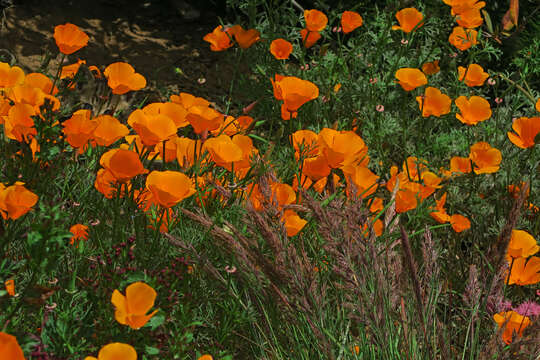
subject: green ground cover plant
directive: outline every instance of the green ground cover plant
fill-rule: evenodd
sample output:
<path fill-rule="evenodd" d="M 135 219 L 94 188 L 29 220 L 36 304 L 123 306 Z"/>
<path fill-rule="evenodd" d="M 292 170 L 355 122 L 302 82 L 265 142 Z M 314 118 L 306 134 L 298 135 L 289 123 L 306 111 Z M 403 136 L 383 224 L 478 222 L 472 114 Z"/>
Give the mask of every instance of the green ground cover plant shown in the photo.
<path fill-rule="evenodd" d="M 539 211 L 540 153 L 539 28 L 533 19 L 540 9 L 533 1 L 510 1 L 504 6 L 473 0 L 362 2 L 340 2 L 336 7 L 319 0 L 309 9 L 294 1 L 228 0 L 228 6 L 235 19 L 224 19 L 204 37 L 212 51 L 220 52 L 234 73 L 227 93 L 215 104 L 195 94 L 156 91 L 157 102 L 137 94 L 147 86 L 145 74 L 127 63 L 89 64 L 75 57 L 78 50 L 92 44 L 92 39 L 74 23 L 59 24 L 53 33 L 61 66 L 52 69 L 47 62 L 33 72 L 24 72 L 10 55 L 0 59 L 0 274 L 0 359 L 199 359 L 537 359 L 540 355 L 540 302 Z M 120 106 L 127 97 L 132 106 Z"/>

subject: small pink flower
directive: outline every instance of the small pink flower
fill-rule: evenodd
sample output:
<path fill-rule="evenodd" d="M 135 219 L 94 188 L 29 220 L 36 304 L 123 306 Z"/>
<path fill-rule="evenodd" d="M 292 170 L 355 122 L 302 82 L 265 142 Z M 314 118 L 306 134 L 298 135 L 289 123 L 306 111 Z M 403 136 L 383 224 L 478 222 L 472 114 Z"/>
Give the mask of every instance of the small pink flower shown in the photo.
<path fill-rule="evenodd" d="M 332 29 L 332 32 L 336 33 L 337 31 L 338 33 L 338 29 L 335 25 Z"/>
<path fill-rule="evenodd" d="M 489 78 L 487 81 L 488 84 L 491 85 L 495 85 L 496 82 L 493 78 Z"/>
<path fill-rule="evenodd" d="M 322 102 L 325 103 L 329 101 L 329 97 L 328 99 L 324 94 L 322 97 Z"/>
<path fill-rule="evenodd" d="M 206 79 L 202 77 L 198 79 L 197 82 L 202 85 L 202 84 L 206 83 Z"/>
<path fill-rule="evenodd" d="M 450 56 L 452 58 L 458 57 L 457 56 L 458 54 L 454 52 L 455 53 L 451 53 Z"/>
<path fill-rule="evenodd" d="M 408 44 L 408 40 L 404 39 L 402 39 L 401 42 L 401 44 L 405 45 Z"/>
<path fill-rule="evenodd" d="M 227 265 L 226 267 L 225 265 L 225 271 L 229 273 L 233 273 L 237 271 L 237 268 L 234 266 L 231 267 Z"/>
<path fill-rule="evenodd" d="M 385 111 L 384 110 L 384 106 L 380 104 L 376 106 L 376 111 L 381 112 Z"/>
<path fill-rule="evenodd" d="M 374 84 L 377 83 L 378 79 L 377 81 L 377 78 L 370 78 L 369 81 L 370 84 Z"/>
<path fill-rule="evenodd" d="M 503 101 L 503 99 L 498 97 L 493 100 L 498 104 L 502 103 Z"/>

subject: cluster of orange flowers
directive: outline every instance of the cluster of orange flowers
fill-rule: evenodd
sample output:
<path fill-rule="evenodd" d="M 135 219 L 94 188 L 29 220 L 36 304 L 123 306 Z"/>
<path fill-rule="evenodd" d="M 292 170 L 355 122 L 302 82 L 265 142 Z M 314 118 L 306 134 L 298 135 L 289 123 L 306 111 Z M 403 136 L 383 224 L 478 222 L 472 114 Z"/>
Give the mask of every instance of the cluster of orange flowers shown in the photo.
<path fill-rule="evenodd" d="M 477 38 L 478 32 L 474 28 L 481 26 L 484 21 L 479 11 L 485 6 L 485 2 L 474 0 L 443 0 L 447 5 L 451 6 L 451 13 L 456 19 L 459 26 L 455 26 L 449 38 L 449 42 L 461 51 L 464 51 L 477 44 Z"/>
<path fill-rule="evenodd" d="M 514 284 L 522 286 L 536 284 L 540 282 L 540 257 L 534 256 L 540 249 L 534 237 L 524 230 L 519 230 L 513 229 L 510 242 L 508 246 L 506 258 L 509 264 L 509 273 L 507 277 L 507 284 L 511 285 Z M 494 319 L 500 328 L 504 327 L 504 331 L 502 335 L 503 339 L 507 344 L 511 344 L 514 334 L 521 337 L 523 332 L 532 322 L 530 318 L 512 310 L 498 313 L 494 315 Z"/>

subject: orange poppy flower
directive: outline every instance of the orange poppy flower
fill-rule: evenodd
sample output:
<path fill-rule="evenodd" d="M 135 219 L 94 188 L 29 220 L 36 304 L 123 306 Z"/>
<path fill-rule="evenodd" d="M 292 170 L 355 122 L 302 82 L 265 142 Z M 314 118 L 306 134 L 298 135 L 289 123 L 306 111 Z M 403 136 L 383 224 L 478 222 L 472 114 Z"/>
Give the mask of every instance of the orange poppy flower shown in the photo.
<path fill-rule="evenodd" d="M 89 141 L 93 138 L 93 134 L 99 123 L 95 120 L 90 120 L 91 116 L 91 111 L 86 109 L 81 109 L 74 112 L 71 118 L 62 123 L 63 128 L 63 132 L 66 137 L 66 141 L 74 148 L 78 148 L 78 153 L 80 154 L 86 150 Z"/>
<path fill-rule="evenodd" d="M 287 236 L 291 237 L 297 235 L 304 227 L 307 223 L 307 221 L 301 218 L 295 211 L 291 210 L 285 210 L 283 214 L 282 220 L 284 224 L 286 230 Z"/>
<path fill-rule="evenodd" d="M 427 79 L 424 73 L 418 69 L 414 68 L 402 68 L 396 71 L 395 76 L 398 80 L 399 83 L 405 91 L 410 91 L 416 88 L 427 84 Z"/>
<path fill-rule="evenodd" d="M 499 328 L 505 327 L 502 336 L 503 341 L 507 344 L 511 343 L 515 333 L 517 337 L 521 337 L 525 329 L 531 324 L 531 320 L 527 317 L 521 315 L 514 311 L 507 311 L 498 313 L 493 316 L 494 320 L 498 325 Z"/>
<path fill-rule="evenodd" d="M 148 176 L 146 180 L 146 187 L 152 194 L 156 202 L 167 209 L 177 204 L 184 199 L 194 194 L 196 191 L 192 182 L 191 179 L 182 173 L 174 171 L 152 171 Z"/>
<path fill-rule="evenodd" d="M 206 34 L 202 39 L 210 44 L 210 49 L 213 51 L 223 51 L 229 48 L 233 45 L 231 41 L 231 29 L 223 30 L 223 26 L 219 25 L 210 33 Z"/>
<path fill-rule="evenodd" d="M 13 336 L 3 332 L 0 332 L 0 358 L 8 360 L 25 360 L 23 352 L 17 341 L 17 339 Z"/>
<path fill-rule="evenodd" d="M 31 117 L 35 115 L 35 110 L 31 105 L 22 103 L 15 103 L 9 110 L 8 115 L 4 119 L 4 132 L 6 137 L 20 142 L 29 141 L 29 137 L 37 134 L 37 131 L 34 127 L 34 121 Z"/>
<path fill-rule="evenodd" d="M 205 106 L 194 106 L 189 108 L 186 118 L 193 128 L 196 134 L 201 134 L 206 131 L 210 131 L 218 129 L 222 124 L 224 120 L 224 115 L 213 109 L 209 107 Z"/>
<path fill-rule="evenodd" d="M 435 61 L 424 63 L 422 66 L 422 71 L 427 75 L 432 75 L 438 73 L 440 70 L 439 64 L 439 60 L 433 60 Z"/>
<path fill-rule="evenodd" d="M 203 355 L 196 360 L 213 360 L 213 357 L 211 355 L 207 354 Z"/>
<path fill-rule="evenodd" d="M 326 177 L 330 174 L 331 170 L 330 166 L 329 166 L 325 156 L 321 154 L 319 156 L 312 158 L 308 158 L 304 159 L 302 166 L 302 174 L 306 176 L 312 180 L 316 182 Z"/>
<path fill-rule="evenodd" d="M 461 14 L 472 9 L 476 9 L 479 10 L 485 6 L 485 2 L 482 1 L 478 2 L 478 0 L 443 0 L 443 2 L 452 7 L 451 12 L 452 15 L 456 15 Z"/>
<path fill-rule="evenodd" d="M 23 70 L 19 67 L 15 66 L 12 67 L 7 63 L 0 62 L 0 89 L 5 88 L 9 88 L 14 86 L 23 84 L 25 78 L 25 74 Z"/>
<path fill-rule="evenodd" d="M 446 191 L 441 197 L 439 200 L 435 200 L 436 204 L 435 209 L 436 211 L 430 213 L 430 217 L 431 216 L 438 222 L 442 224 L 442 223 L 446 223 L 450 221 L 450 217 L 447 213 L 445 207 L 445 206 L 447 195 Z"/>
<path fill-rule="evenodd" d="M 177 160 L 181 167 L 187 167 L 193 165 L 195 161 L 195 151 L 200 147 L 199 142 L 188 138 L 182 137 L 178 137 L 176 140 L 176 147 L 177 151 L 176 156 L 177 156 Z"/>
<path fill-rule="evenodd" d="M 164 114 L 152 115 L 146 114 L 142 110 L 138 109 L 131 113 L 128 119 L 128 124 L 136 131 L 144 145 L 149 146 L 155 145 L 167 139 L 176 134 L 177 128 L 173 120 Z"/>
<path fill-rule="evenodd" d="M 203 151 L 206 150 L 209 152 L 210 156 L 215 163 L 219 166 L 221 166 L 231 171 L 232 165 L 233 162 L 240 161 L 243 153 L 241 148 L 233 142 L 229 136 L 225 135 L 221 135 L 217 137 L 209 139 L 203 144 Z"/>
<path fill-rule="evenodd" d="M 396 210 L 397 213 L 403 213 L 416 208 L 418 203 L 417 198 L 417 192 L 410 189 L 401 189 L 397 191 L 395 200 Z"/>
<path fill-rule="evenodd" d="M 9 279 L 5 281 L 5 285 L 6 291 L 10 296 L 15 296 L 15 284 L 13 279 Z"/>
<path fill-rule="evenodd" d="M 108 146 L 112 144 L 123 137 L 129 134 L 129 129 L 124 125 L 117 119 L 112 116 L 108 115 L 102 115 L 92 119 L 98 123 L 92 135 L 96 143 L 101 146 Z"/>
<path fill-rule="evenodd" d="M 511 268 L 511 272 L 507 281 L 509 285 L 515 284 L 521 286 L 532 285 L 540 282 L 540 257 L 533 256 L 527 259 L 523 257 L 517 258 L 513 260 L 513 263 Z"/>
<path fill-rule="evenodd" d="M 130 64 L 123 62 L 117 62 L 107 66 L 103 74 L 108 80 L 108 85 L 111 89 L 113 94 L 121 95 L 131 91 L 136 91 L 146 87 L 146 79 L 140 74 L 135 72 L 134 68 Z"/>
<path fill-rule="evenodd" d="M 371 171 L 371 170 L 364 166 L 356 166 L 348 165 L 342 168 L 344 174 L 347 182 L 347 195 L 351 196 L 354 188 L 356 195 L 364 198 L 374 193 L 377 188 L 377 184 L 379 177 Z"/>
<path fill-rule="evenodd" d="M 328 20 L 327 16 L 319 10 L 311 9 L 313 10 L 304 10 L 304 17 L 306 24 L 306 29 L 311 32 L 319 32 L 323 30 L 327 26 Z"/>
<path fill-rule="evenodd" d="M 399 23 L 399 26 L 396 25 L 392 26 L 392 30 L 401 30 L 406 33 L 410 33 L 412 31 L 416 28 L 423 26 L 423 15 L 417 9 L 413 8 L 405 8 L 397 12 L 395 16 Z"/>
<path fill-rule="evenodd" d="M 480 13 L 480 9 L 472 8 L 457 15 L 456 19 L 458 24 L 463 27 L 469 29 L 478 27 L 483 24 L 483 19 Z"/>
<path fill-rule="evenodd" d="M 255 29 L 244 30 L 242 26 L 236 24 L 231 31 L 235 39 L 238 44 L 242 49 L 246 49 L 252 46 L 256 42 L 260 41 L 260 32 Z"/>
<path fill-rule="evenodd" d="M 243 177 L 247 171 L 242 171 L 250 168 L 251 164 L 251 158 L 258 154 L 258 150 L 254 147 L 253 142 L 249 136 L 237 134 L 232 138 L 232 142 L 240 148 L 242 152 L 242 156 L 240 160 L 233 162 L 234 170 Z"/>
<path fill-rule="evenodd" d="M 118 290 L 114 290 L 111 300 L 112 303 L 115 307 L 115 319 L 121 324 L 130 326 L 133 329 L 138 329 L 145 325 L 150 319 L 150 318 L 156 314 L 158 310 L 146 315 L 149 310 L 153 307 L 157 294 L 153 288 L 142 282 L 135 282 L 126 287 L 126 295 L 121 294 Z"/>
<path fill-rule="evenodd" d="M 88 226 L 81 224 L 76 224 L 72 226 L 71 226 L 69 231 L 74 235 L 70 238 L 70 244 L 72 245 L 74 244 L 76 240 L 87 240 L 88 238 Z"/>
<path fill-rule="evenodd" d="M 356 29 L 357 28 L 363 25 L 363 20 L 361 16 L 361 15 L 356 12 L 350 11 L 345 11 L 342 13 L 341 20 L 341 26 L 344 33 L 349 33 Z"/>
<path fill-rule="evenodd" d="M 101 348 L 98 354 L 97 358 L 91 356 L 87 356 L 84 360 L 137 360 L 137 354 L 134 348 L 130 345 L 122 343 L 111 343 Z"/>
<path fill-rule="evenodd" d="M 415 97 L 418 103 L 423 117 L 427 117 L 431 115 L 438 117 L 449 113 L 451 106 L 451 101 L 450 97 L 444 94 L 439 90 L 435 88 L 431 87 L 427 87 L 423 96 Z"/>
<path fill-rule="evenodd" d="M 118 182 L 126 182 L 137 175 L 149 172 L 143 166 L 139 158 L 139 156 L 136 152 L 124 149 L 111 149 L 102 155 L 100 159 L 100 164 L 112 174 Z"/>
<path fill-rule="evenodd" d="M 318 135 L 314 132 L 310 130 L 298 130 L 291 135 L 291 142 L 295 151 L 295 157 L 297 161 L 301 156 L 306 158 L 317 156 L 318 152 Z"/>
<path fill-rule="evenodd" d="M 302 42 L 305 48 L 309 48 L 313 46 L 317 41 L 321 39 L 321 36 L 319 32 L 311 31 L 310 31 L 306 29 L 302 29 L 300 32 Z"/>
<path fill-rule="evenodd" d="M 535 108 L 539 113 L 540 111 L 540 98 L 536 101 Z"/>
<path fill-rule="evenodd" d="M 471 224 L 467 217 L 457 214 L 450 216 L 449 220 L 454 231 L 458 233 L 459 233 L 466 230 L 470 228 Z"/>
<path fill-rule="evenodd" d="M 17 219 L 32 210 L 32 207 L 38 202 L 38 196 L 25 188 L 23 182 L 15 182 L 15 184 L 8 187 L 0 186 L 0 213 L 4 219 Z"/>
<path fill-rule="evenodd" d="M 291 43 L 284 39 L 280 38 L 279 38 L 272 41 L 270 47 L 270 51 L 275 58 L 279 60 L 283 60 L 288 59 L 291 53 L 292 53 L 293 47 Z"/>
<path fill-rule="evenodd" d="M 295 117 L 298 109 L 307 102 L 316 99 L 319 95 L 319 88 L 312 82 L 292 76 L 290 77 L 282 77 L 274 83 L 275 89 L 274 94 L 278 93 L 281 99 L 276 96 L 279 100 L 283 99 L 284 103 L 282 107 L 282 118 L 287 121 L 291 117 Z"/>
<path fill-rule="evenodd" d="M 196 97 L 190 94 L 186 93 L 181 93 L 178 95 L 171 95 L 170 97 L 170 101 L 181 105 L 187 110 L 194 106 L 199 106 L 206 107 L 210 106 L 210 102 L 200 97 Z"/>
<path fill-rule="evenodd" d="M 534 237 L 527 232 L 522 230 L 517 230 L 513 229 L 511 234 L 511 238 L 508 246 L 507 253 L 507 258 L 510 263 L 512 258 L 526 258 L 531 256 L 537 253 L 540 249 Z"/>
<path fill-rule="evenodd" d="M 471 172 L 472 171 L 471 162 L 470 158 L 467 158 L 455 156 L 451 158 L 450 163 L 450 171 L 452 175 L 456 173 L 461 174 L 467 174 Z"/>
<path fill-rule="evenodd" d="M 95 182 L 94 183 L 94 187 L 107 198 L 111 199 L 115 196 L 116 192 L 116 187 L 117 181 L 113 174 L 109 170 L 105 169 L 99 169 L 97 173 Z"/>
<path fill-rule="evenodd" d="M 472 46 L 477 44 L 477 31 L 470 29 L 465 29 L 460 26 L 456 26 L 453 30 L 448 39 L 451 44 L 460 50 L 464 51 L 468 49 Z"/>
<path fill-rule="evenodd" d="M 73 78 L 77 73 L 79 69 L 82 64 L 86 64 L 85 60 L 78 59 L 76 63 L 64 66 L 61 68 L 60 79 L 69 78 Z"/>
<path fill-rule="evenodd" d="M 173 120 L 176 127 L 178 128 L 187 126 L 189 123 L 186 118 L 188 113 L 185 107 L 178 103 L 174 102 L 167 102 L 163 103 L 151 103 L 142 108 L 144 114 L 152 116 L 156 116 L 161 114 L 166 116 Z M 131 124 L 128 117 L 128 124 L 132 125 Z"/>
<path fill-rule="evenodd" d="M 507 133 L 509 139 L 512 143 L 521 148 L 529 148 L 535 146 L 535 139 L 540 132 L 540 117 L 533 117 L 529 118 L 525 117 L 522 117 L 515 120 L 512 125 L 512 128 L 516 133 L 510 132 Z"/>
<path fill-rule="evenodd" d="M 475 174 L 492 173 L 497 172 L 499 168 L 502 158 L 501 152 L 497 149 L 492 147 L 486 142 L 479 142 L 470 147 L 470 153 L 469 157 L 475 165 L 474 170 Z"/>
<path fill-rule="evenodd" d="M 86 46 L 88 42 L 89 38 L 86 34 L 75 25 L 70 23 L 65 24 L 56 26 L 54 30 L 54 35 L 55 41 L 60 51 L 61 52 L 66 55 L 69 55 L 73 53 Z"/>
<path fill-rule="evenodd" d="M 466 85 L 470 87 L 478 86 L 482 86 L 487 78 L 489 77 L 489 74 L 485 72 L 481 66 L 477 64 L 471 64 L 467 69 L 463 67 L 459 66 L 458 69 L 458 78 L 460 82 L 464 80 Z"/>
<path fill-rule="evenodd" d="M 53 91 L 53 83 L 51 79 L 45 75 L 40 73 L 31 73 L 26 75 L 24 79 L 24 84 L 36 88 L 40 89 L 44 94 L 49 94 L 54 95 L 58 93 L 59 89 L 55 86 Z"/>
<path fill-rule="evenodd" d="M 460 109 L 461 113 L 456 114 L 456 118 L 463 123 L 469 125 L 475 125 L 482 121 L 488 120 L 492 116 L 492 111 L 489 102 L 483 98 L 478 96 L 472 96 L 468 99 L 464 96 L 459 96 L 455 101 L 456 106 Z"/>
<path fill-rule="evenodd" d="M 358 164 L 362 166 L 367 166 L 369 162 L 369 159 L 367 155 L 368 148 L 362 138 L 352 131 L 338 131 L 324 127 L 320 132 L 318 136 L 318 142 L 320 145 L 321 153 L 326 157 L 328 165 L 333 168 L 341 168 L 348 165 Z"/>

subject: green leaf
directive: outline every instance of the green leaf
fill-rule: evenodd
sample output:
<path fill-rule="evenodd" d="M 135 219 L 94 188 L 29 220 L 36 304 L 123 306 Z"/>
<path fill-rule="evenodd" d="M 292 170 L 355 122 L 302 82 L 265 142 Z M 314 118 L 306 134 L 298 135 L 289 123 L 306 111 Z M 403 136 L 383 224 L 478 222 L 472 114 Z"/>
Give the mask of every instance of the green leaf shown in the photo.
<path fill-rule="evenodd" d="M 149 346 L 145 346 L 145 352 L 149 355 L 158 355 L 160 351 L 157 348 Z"/>
<path fill-rule="evenodd" d="M 165 315 L 163 314 L 158 313 L 158 314 L 154 316 L 149 320 L 148 325 L 150 326 L 151 330 L 155 330 L 158 327 L 162 325 L 165 321 Z"/>

